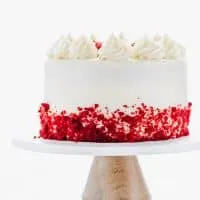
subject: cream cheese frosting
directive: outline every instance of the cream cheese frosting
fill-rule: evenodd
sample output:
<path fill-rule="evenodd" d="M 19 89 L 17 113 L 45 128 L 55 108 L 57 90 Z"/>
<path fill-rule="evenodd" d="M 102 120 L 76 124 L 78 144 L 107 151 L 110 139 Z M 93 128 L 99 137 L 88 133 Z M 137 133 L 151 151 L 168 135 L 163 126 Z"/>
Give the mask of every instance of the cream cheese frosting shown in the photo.
<path fill-rule="evenodd" d="M 144 36 L 142 39 L 136 40 L 133 46 L 130 41 L 124 37 L 123 33 L 118 34 L 120 35 L 111 34 L 106 41 L 102 43 L 96 39 L 96 35 L 92 34 L 88 37 L 83 35 L 77 38 L 73 38 L 70 34 L 67 36 L 63 36 L 58 39 L 52 47 L 48 53 L 48 58 L 50 59 L 63 60 L 61 59 L 70 60 L 82 60 L 89 59 L 110 60 L 120 60 L 143 61 L 141 60 L 148 61 L 177 60 L 184 60 L 185 56 L 185 50 L 180 44 L 176 42 L 166 35 L 162 36 L 157 35 L 149 37 L 150 36 Z"/>
<path fill-rule="evenodd" d="M 94 42 L 98 40 L 96 34 L 92 33 L 91 32 L 90 39 Z"/>
<path fill-rule="evenodd" d="M 52 47 L 48 53 L 48 58 L 51 59 L 69 59 L 69 47 L 70 45 L 73 41 L 73 39 L 71 35 L 70 34 L 67 36 L 62 36 L 54 43 Z"/>
<path fill-rule="evenodd" d="M 130 57 L 132 49 L 131 45 L 125 40 L 122 34 L 121 34 L 118 36 L 111 34 L 107 41 L 104 43 L 102 47 L 99 51 L 99 57 L 101 60 L 114 59 L 128 59 Z"/>
<path fill-rule="evenodd" d="M 81 36 L 72 42 L 69 48 L 69 57 L 72 59 L 90 59 L 97 58 L 97 48 L 95 47 L 95 43 L 89 38 L 83 35 L 84 36 Z"/>
<path fill-rule="evenodd" d="M 135 44 L 133 48 L 132 56 L 131 57 L 135 60 L 181 60 L 185 58 L 185 49 L 179 44 L 174 41 L 166 35 L 162 36 L 156 35 L 154 37 L 150 37 L 146 36 L 143 38 L 135 42 Z"/>

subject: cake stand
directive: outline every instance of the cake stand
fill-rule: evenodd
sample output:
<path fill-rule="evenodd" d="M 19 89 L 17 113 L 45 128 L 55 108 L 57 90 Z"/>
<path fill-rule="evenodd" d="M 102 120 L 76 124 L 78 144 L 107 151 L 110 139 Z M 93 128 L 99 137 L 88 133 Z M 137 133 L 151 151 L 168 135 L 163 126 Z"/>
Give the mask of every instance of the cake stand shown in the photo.
<path fill-rule="evenodd" d="M 80 143 L 48 140 L 28 138 L 30 139 L 12 138 L 12 144 L 16 147 L 23 148 L 21 149 L 37 152 L 60 154 L 74 154 L 91 155 L 95 156 L 90 171 L 83 195 L 83 200 L 150 200 L 151 196 L 149 192 L 142 173 L 137 157 L 138 155 L 151 154 L 172 153 L 176 153 L 198 149 L 200 148 L 200 138 L 191 135 L 191 136 L 173 140 L 153 142 L 131 143 Z"/>
<path fill-rule="evenodd" d="M 25 138 L 26 137 L 12 139 L 12 144 L 16 147 L 31 151 L 37 152 L 57 154 L 67 154 L 92 155 L 94 158 L 83 194 L 83 200 L 150 200 L 151 196 L 149 192 L 137 158 L 138 155 L 174 153 L 178 153 L 183 152 L 200 149 L 200 135 L 197 131 L 199 127 L 197 119 L 199 115 L 197 115 L 199 112 L 194 116 L 195 112 L 193 112 L 190 128 L 190 136 L 172 140 L 151 142 L 129 143 L 93 143 L 60 141 L 37 139 L 33 139 L 33 137 Z"/>

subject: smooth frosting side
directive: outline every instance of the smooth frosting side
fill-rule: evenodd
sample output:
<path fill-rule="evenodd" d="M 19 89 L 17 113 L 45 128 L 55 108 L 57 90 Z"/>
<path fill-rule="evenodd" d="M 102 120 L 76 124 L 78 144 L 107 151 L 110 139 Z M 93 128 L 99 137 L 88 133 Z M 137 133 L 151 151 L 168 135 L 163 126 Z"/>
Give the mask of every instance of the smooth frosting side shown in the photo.
<path fill-rule="evenodd" d="M 79 106 L 88 106 L 97 103 L 103 106 L 107 106 L 112 109 L 118 108 L 125 104 L 130 105 L 143 103 L 161 108 L 179 104 L 186 105 L 187 103 L 187 69 L 186 62 L 182 61 L 153 62 L 141 62 L 133 63 L 126 61 L 117 62 L 108 60 L 109 61 L 67 60 L 50 60 L 46 62 L 45 71 L 45 93 L 44 100 L 57 108 L 64 108 L 70 111 Z"/>

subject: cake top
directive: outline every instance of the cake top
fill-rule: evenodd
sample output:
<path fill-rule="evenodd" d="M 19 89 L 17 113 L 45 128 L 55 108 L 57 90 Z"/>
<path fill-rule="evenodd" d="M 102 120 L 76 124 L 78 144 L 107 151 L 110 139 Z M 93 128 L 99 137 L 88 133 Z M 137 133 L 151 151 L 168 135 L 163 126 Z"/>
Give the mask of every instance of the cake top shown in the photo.
<path fill-rule="evenodd" d="M 144 36 L 144 37 L 139 39 L 132 42 L 125 37 L 121 32 L 119 35 L 111 34 L 106 40 L 102 42 L 98 40 L 96 36 L 92 33 L 90 37 L 83 35 L 75 38 L 70 35 L 60 37 L 53 45 L 48 54 L 48 59 L 61 60 L 83 60 L 87 59 L 106 60 L 118 60 L 125 59 L 135 61 L 146 61 L 177 60 L 185 60 L 185 49 L 181 45 L 170 38 L 169 36 L 165 35 Z"/>

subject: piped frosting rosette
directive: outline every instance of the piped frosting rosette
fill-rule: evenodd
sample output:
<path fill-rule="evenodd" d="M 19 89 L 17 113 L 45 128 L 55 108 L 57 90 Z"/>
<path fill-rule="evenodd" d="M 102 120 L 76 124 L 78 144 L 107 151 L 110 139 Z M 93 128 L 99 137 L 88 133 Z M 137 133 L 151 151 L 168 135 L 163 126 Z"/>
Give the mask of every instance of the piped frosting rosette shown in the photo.
<path fill-rule="evenodd" d="M 81 36 L 77 39 L 72 42 L 69 48 L 69 54 L 71 59 L 90 59 L 97 58 L 97 49 L 94 42 L 93 43 L 92 39 L 87 37 L 83 35 L 84 36 Z"/>
<path fill-rule="evenodd" d="M 162 36 L 155 35 L 157 36 L 151 37 L 145 36 L 145 37 L 135 42 L 133 49 L 131 58 L 135 60 L 180 60 L 184 59 L 185 55 L 185 49 L 179 44 L 174 41 L 166 35 Z"/>
<path fill-rule="evenodd" d="M 108 60 L 123 59 L 127 59 L 131 56 L 132 48 L 131 44 L 124 38 L 122 34 L 121 34 L 118 36 L 111 34 L 110 36 L 105 43 L 103 43 L 102 47 L 99 51 L 99 58 L 102 60 Z"/>
<path fill-rule="evenodd" d="M 92 41 L 92 39 L 83 35 L 75 39 L 71 37 L 71 35 L 66 36 L 68 37 L 63 36 L 58 39 L 53 45 L 49 52 L 48 53 L 48 57 L 51 59 L 59 59 L 57 60 L 66 59 L 88 59 L 97 58 L 97 49 L 95 45 L 95 42 Z"/>
<path fill-rule="evenodd" d="M 73 39 L 70 34 L 67 36 L 62 36 L 54 43 L 52 47 L 49 51 L 48 53 L 48 57 L 51 59 L 69 59 L 69 48 L 71 44 L 73 41 Z"/>
<path fill-rule="evenodd" d="M 185 49 L 181 45 L 170 38 L 166 35 L 162 36 L 156 35 L 151 37 L 145 36 L 141 39 L 135 41 L 133 46 L 128 39 L 127 40 L 121 32 L 119 35 L 111 34 L 106 41 L 102 43 L 98 41 L 95 35 L 93 34 L 89 37 L 83 35 L 77 38 L 72 38 L 71 35 L 65 36 L 60 37 L 55 43 L 50 50 L 48 54 L 49 59 L 56 59 L 58 60 L 63 59 L 70 60 L 68 59 L 75 60 L 95 59 L 104 60 L 125 60 L 140 61 L 144 60 L 148 61 L 175 60 L 184 60 L 185 56 Z"/>

